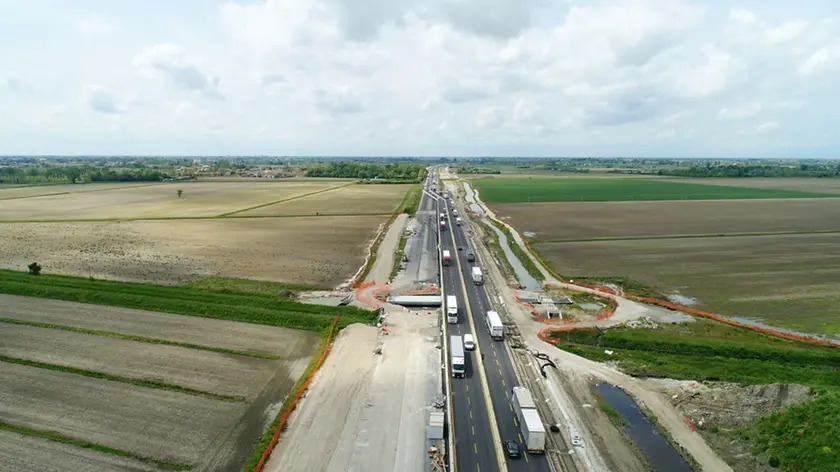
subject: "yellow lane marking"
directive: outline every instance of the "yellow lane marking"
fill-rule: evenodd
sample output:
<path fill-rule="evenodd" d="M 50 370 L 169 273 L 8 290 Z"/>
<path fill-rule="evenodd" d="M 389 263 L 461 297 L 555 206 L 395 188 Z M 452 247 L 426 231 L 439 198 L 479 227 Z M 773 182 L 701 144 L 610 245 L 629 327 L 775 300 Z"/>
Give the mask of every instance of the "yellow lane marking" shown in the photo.
<path fill-rule="evenodd" d="M 475 454 L 478 454 L 477 445 L 478 444 L 474 443 L 474 448 Z"/>

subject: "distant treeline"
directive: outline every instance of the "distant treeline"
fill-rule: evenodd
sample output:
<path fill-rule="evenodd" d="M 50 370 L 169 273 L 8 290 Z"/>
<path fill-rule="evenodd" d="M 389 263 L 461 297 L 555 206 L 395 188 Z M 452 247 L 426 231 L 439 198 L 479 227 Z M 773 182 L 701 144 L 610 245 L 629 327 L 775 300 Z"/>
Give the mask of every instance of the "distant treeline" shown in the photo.
<path fill-rule="evenodd" d="M 307 177 L 353 178 L 358 179 L 380 179 L 388 181 L 413 182 L 420 182 L 425 178 L 426 174 L 425 166 L 421 164 L 409 164 L 405 163 L 393 164 L 384 164 L 349 162 L 329 162 L 331 163 L 309 166 L 306 172 Z"/>
<path fill-rule="evenodd" d="M 14 183 L 18 184 L 37 183 L 63 183 L 110 182 L 146 182 L 161 181 L 168 178 L 167 174 L 158 170 L 146 169 L 105 169 L 82 166 L 50 167 L 33 167 L 6 167 L 0 168 L 0 183 Z"/>
<path fill-rule="evenodd" d="M 719 165 L 696 165 L 686 168 L 660 169 L 657 174 L 662 175 L 705 178 L 716 177 L 746 178 L 753 177 L 840 177 L 840 164 L 830 163 L 824 164 L 818 163 L 804 164 L 785 166 L 761 165 L 737 165 L 733 164 Z"/>
<path fill-rule="evenodd" d="M 462 174 L 501 174 L 501 171 L 488 168 L 481 168 L 473 166 L 462 166 L 457 169 L 457 173 Z"/>

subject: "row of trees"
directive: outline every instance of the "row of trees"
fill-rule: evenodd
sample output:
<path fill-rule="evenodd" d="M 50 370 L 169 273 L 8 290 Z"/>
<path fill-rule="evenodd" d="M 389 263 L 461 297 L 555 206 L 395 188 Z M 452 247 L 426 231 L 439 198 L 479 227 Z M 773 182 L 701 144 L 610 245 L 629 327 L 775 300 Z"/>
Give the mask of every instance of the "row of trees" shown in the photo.
<path fill-rule="evenodd" d="M 739 165 L 735 164 L 713 165 L 695 165 L 685 168 L 660 169 L 657 173 L 663 175 L 706 178 L 711 177 L 726 177 L 737 178 L 760 177 L 836 177 L 840 176 L 840 164 L 830 163 L 819 163 L 807 164 L 803 163 L 798 165 Z"/>
<path fill-rule="evenodd" d="M 419 182 L 425 178 L 426 174 L 425 166 L 421 164 L 409 164 L 405 163 L 385 164 L 350 162 L 331 162 L 327 164 L 320 164 L 311 166 L 307 169 L 306 177 L 315 177 L 346 178 L 369 179 L 379 179 L 388 181 Z"/>
<path fill-rule="evenodd" d="M 75 183 L 98 182 L 146 182 L 161 181 L 169 177 L 166 173 L 151 169 L 106 169 L 84 166 L 46 167 L 6 167 L 0 168 L 0 183 L 14 183 L 18 184 L 35 183 L 56 183 L 60 182 Z"/>

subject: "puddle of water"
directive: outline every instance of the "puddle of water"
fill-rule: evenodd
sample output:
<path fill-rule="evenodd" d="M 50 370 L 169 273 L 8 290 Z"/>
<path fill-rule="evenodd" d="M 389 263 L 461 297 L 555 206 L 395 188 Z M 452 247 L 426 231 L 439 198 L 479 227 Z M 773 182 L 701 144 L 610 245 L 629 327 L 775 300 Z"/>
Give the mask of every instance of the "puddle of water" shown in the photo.
<path fill-rule="evenodd" d="M 526 290 L 536 292 L 544 292 L 540 282 L 531 276 L 510 248 L 506 235 L 492 224 L 490 226 L 496 233 L 499 237 L 500 246 L 501 246 L 515 273 L 515 275 L 521 286 Z"/>
<path fill-rule="evenodd" d="M 466 194 L 466 199 L 469 204 L 471 210 L 475 213 L 479 215 L 483 214 L 483 211 L 481 207 L 477 202 L 474 191 L 468 183 L 464 182 L 463 184 Z"/>
<path fill-rule="evenodd" d="M 618 412 L 627 423 L 626 431 L 645 456 L 655 471 L 660 472 L 694 472 L 690 466 L 680 455 L 658 432 L 655 425 L 648 420 L 632 398 L 616 386 L 609 384 L 599 384 L 594 387 L 603 397 L 607 404 Z"/>

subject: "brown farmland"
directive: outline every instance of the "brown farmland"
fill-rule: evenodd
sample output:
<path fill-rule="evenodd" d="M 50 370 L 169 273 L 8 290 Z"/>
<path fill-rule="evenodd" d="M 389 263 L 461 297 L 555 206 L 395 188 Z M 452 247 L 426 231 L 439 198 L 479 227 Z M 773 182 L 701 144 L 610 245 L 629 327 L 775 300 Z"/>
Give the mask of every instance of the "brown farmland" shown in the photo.
<path fill-rule="evenodd" d="M 166 470 L 140 461 L 76 447 L 44 439 L 22 435 L 13 432 L 0 430 L 0 463 L 4 472 L 58 471 L 66 470 L 77 472 L 111 472 L 115 471 L 136 472 L 156 472 Z"/>
<path fill-rule="evenodd" d="M 60 195 L 34 197 L 5 200 L 0 208 L 0 221 L 157 218 L 188 217 L 211 217 L 285 199 L 342 186 L 349 182 L 303 180 L 299 181 L 265 182 L 261 181 L 235 182 L 183 182 L 119 187 L 97 192 L 81 191 Z M 8 189 L 1 192 L 22 192 L 28 188 L 18 189 Z M 179 188 L 183 190 L 183 196 L 179 199 L 176 192 Z"/>
<path fill-rule="evenodd" d="M 156 460 L 193 465 L 196 471 L 239 470 L 273 411 L 305 369 L 318 344 L 318 334 L 268 326 L 21 297 L 0 295 L 1 315 L 6 318 L 88 329 L 246 351 L 274 352 L 280 359 L 257 359 L 238 354 L 213 352 L 79 333 L 0 322 L 0 356 L 10 357 L 110 374 L 129 379 L 158 381 L 220 395 L 245 396 L 245 400 L 231 401 L 96 378 L 8 362 L 0 362 L 0 421 L 15 426 L 51 432 Z M 122 462 L 109 455 L 67 451 L 50 443 L 37 456 L 25 455 L 13 464 L 20 469 L 30 464 L 31 470 L 43 470 L 51 464 L 87 464 L 79 470 L 153 470 L 129 460 Z M 0 455 L 40 440 L 15 433 L 10 433 L 14 443 L 0 446 Z M 64 453 L 72 460 L 60 462 Z"/>
<path fill-rule="evenodd" d="M 840 334 L 840 320 L 837 309 L 840 304 L 840 234 L 691 238 L 559 243 L 546 242 L 534 244 L 538 251 L 554 264 L 558 271 L 569 276 L 622 276 L 637 280 L 662 290 L 696 298 L 699 307 L 727 315 L 738 315 L 762 320 L 770 324 L 813 332 Z"/>
<path fill-rule="evenodd" d="M 649 236 L 660 236 L 782 232 L 840 231 L 840 199 L 824 198 L 820 199 L 782 199 L 691 201 L 619 202 L 500 204 L 492 206 L 498 216 L 504 218 L 519 230 L 536 233 L 535 241 L 551 241 Z"/>
<path fill-rule="evenodd" d="M 80 184 L 42 185 L 38 185 L 6 186 L 0 185 L 0 200 L 16 199 L 52 195 L 65 195 L 73 193 L 79 193 L 94 192 L 129 189 L 133 187 L 139 187 L 163 184 L 159 182 L 140 182 L 138 183 L 112 183 Z"/>
<path fill-rule="evenodd" d="M 409 185 L 370 184 L 368 185 L 354 185 L 292 201 L 280 203 L 244 212 L 241 216 L 276 216 L 330 214 L 383 214 L 392 213 L 408 191 L 413 186 Z"/>
<path fill-rule="evenodd" d="M 201 220 L 51 223 L 18 223 L 0 224 L 0 268 L 19 269 L 36 260 L 42 265 L 44 272 L 122 280 L 162 283 L 180 283 L 215 275 L 334 286 L 341 283 L 352 276 L 364 261 L 365 248 L 387 216 L 367 216 L 279 218 L 233 218 Z"/>
<path fill-rule="evenodd" d="M 17 320 L 74 327 L 177 342 L 242 351 L 273 354 L 283 359 L 295 359 L 311 356 L 319 339 L 315 333 L 285 328 L 198 317 L 103 306 L 96 306 L 79 303 L 0 294 L 0 316 Z"/>

